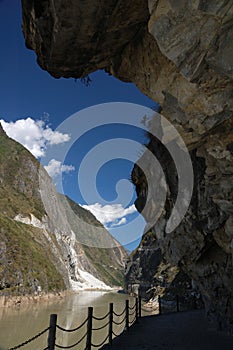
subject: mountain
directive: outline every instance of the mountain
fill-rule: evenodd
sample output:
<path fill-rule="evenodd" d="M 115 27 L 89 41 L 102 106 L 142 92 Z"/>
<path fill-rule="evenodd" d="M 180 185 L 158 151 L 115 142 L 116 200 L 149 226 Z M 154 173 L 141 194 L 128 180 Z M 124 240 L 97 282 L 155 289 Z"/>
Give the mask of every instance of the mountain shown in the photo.
<path fill-rule="evenodd" d="M 67 197 L 57 193 L 52 180 L 34 156 L 21 145 L 8 137 L 0 125 L 0 295 L 19 295 L 62 290 L 67 289 L 79 290 L 86 289 L 109 289 L 109 286 L 119 286 L 123 284 L 124 264 L 127 255 L 125 251 L 120 245 L 94 216 Z"/>

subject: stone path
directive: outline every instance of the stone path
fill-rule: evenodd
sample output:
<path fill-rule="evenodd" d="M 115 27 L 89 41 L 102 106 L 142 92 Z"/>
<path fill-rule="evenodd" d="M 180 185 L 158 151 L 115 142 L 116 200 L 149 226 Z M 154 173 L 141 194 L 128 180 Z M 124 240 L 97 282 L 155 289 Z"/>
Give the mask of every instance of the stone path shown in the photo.
<path fill-rule="evenodd" d="M 109 349 L 114 350 L 182 350 L 233 350 L 233 337 L 222 332 L 218 332 L 211 328 L 204 315 L 204 311 L 197 310 L 195 311 L 167 314 L 159 316 L 149 316 L 141 318 L 140 322 L 132 327 L 129 331 L 114 339 L 112 348 L 108 345 L 103 346 L 101 349 L 105 350 Z"/>

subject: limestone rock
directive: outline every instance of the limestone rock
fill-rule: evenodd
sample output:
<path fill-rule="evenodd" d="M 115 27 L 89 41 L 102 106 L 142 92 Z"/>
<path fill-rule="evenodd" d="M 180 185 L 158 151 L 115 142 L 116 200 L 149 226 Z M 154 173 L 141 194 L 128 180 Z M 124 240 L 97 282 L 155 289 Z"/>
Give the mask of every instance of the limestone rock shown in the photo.
<path fill-rule="evenodd" d="M 231 0 L 184 0 L 180 1 L 170 0 L 137 0 L 132 3 L 128 0 L 103 2 L 95 1 L 69 1 L 69 6 L 65 1 L 57 0 L 34 2 L 23 0 L 23 28 L 27 46 L 35 50 L 40 66 L 56 77 L 82 77 L 98 69 L 103 69 L 121 80 L 135 83 L 139 89 L 161 105 L 163 115 L 170 120 L 180 133 L 191 153 L 195 176 L 194 191 L 190 209 L 179 227 L 169 235 L 165 234 L 164 228 L 172 208 L 172 203 L 176 197 L 176 180 L 169 168 L 171 162 L 159 151 L 161 161 L 165 162 L 169 190 L 168 197 L 163 215 L 152 229 L 158 240 L 158 245 L 172 265 L 179 264 L 201 289 L 208 310 L 223 327 L 233 328 L 233 280 L 232 267 L 233 244 L 232 240 L 233 192 L 233 138 L 232 134 L 233 126 L 232 112 L 233 108 L 232 70 L 233 58 L 233 5 Z M 138 196 L 136 203 L 139 210 L 144 206 L 146 184 L 142 173 L 135 167 L 133 175 L 139 179 L 136 189 Z M 156 213 L 156 198 L 152 195 L 150 199 L 151 209 L 145 215 L 148 222 Z M 151 139 L 148 147 L 156 154 L 156 142 Z"/>
<path fill-rule="evenodd" d="M 102 69 L 110 65 L 113 57 L 117 56 L 123 49 L 134 37 L 140 28 L 142 23 L 146 24 L 149 16 L 146 1 L 135 0 L 132 7 L 130 2 L 111 0 L 105 3 L 91 0 L 78 2 L 74 0 L 69 1 L 69 4 L 62 1 L 41 1 L 37 4 L 26 0 L 22 0 L 23 12 L 23 27 L 26 38 L 26 42 L 27 46 L 35 50 L 38 56 L 38 62 L 42 68 L 48 70 L 54 77 L 73 77 L 77 78 L 88 74 L 98 69 Z"/>
<path fill-rule="evenodd" d="M 176 195 L 173 190 L 178 186 L 171 175 L 174 171 L 167 157 L 162 158 L 156 142 L 152 137 L 147 147 L 160 159 L 167 176 L 168 194 L 164 215 L 160 217 L 156 224 L 147 226 L 146 230 L 150 230 L 158 238 L 158 245 L 164 253 L 167 260 L 173 265 L 181 267 L 192 279 L 198 286 L 205 301 L 206 307 L 211 318 L 216 320 L 216 324 L 231 329 L 233 305 L 232 301 L 233 283 L 232 272 L 233 268 L 232 233 L 233 193 L 232 155 L 229 150 L 233 137 L 232 133 L 233 125 L 233 119 L 221 123 L 205 140 L 201 146 L 191 152 L 195 180 L 191 204 L 188 212 L 179 226 L 172 232 L 168 234 L 165 233 L 166 220 L 170 215 Z M 152 191 L 145 191 L 145 179 L 141 173 L 140 168 L 135 165 L 132 178 L 136 183 L 138 198 L 135 204 L 141 212 L 146 200 L 156 203 L 157 198 Z M 149 206 L 148 213 L 144 209 L 143 214 L 147 222 L 150 223 L 151 214 Z"/>
<path fill-rule="evenodd" d="M 193 294 L 195 291 L 192 287 L 191 279 L 176 266 L 174 266 L 167 262 L 159 247 L 156 235 L 151 231 L 144 235 L 138 249 L 131 254 L 127 262 L 126 277 L 126 288 L 129 293 L 136 294 L 140 293 L 140 295 L 147 300 L 159 295 L 173 302 L 176 300 L 177 294 L 184 303 L 193 303 Z"/>

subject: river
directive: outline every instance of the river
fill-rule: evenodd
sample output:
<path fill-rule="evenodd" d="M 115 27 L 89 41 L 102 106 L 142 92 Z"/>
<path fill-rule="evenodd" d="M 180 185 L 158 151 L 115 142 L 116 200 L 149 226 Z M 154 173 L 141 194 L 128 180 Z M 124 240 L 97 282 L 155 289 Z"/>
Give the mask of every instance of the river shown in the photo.
<path fill-rule="evenodd" d="M 133 298 L 123 294 L 115 292 L 104 292 L 96 291 L 88 292 L 86 291 L 64 297 L 61 301 L 39 302 L 38 303 L 24 306 L 7 308 L 0 308 L 0 342 L 1 350 L 8 349 L 22 343 L 48 327 L 50 314 L 58 314 L 57 324 L 63 328 L 70 329 L 77 327 L 87 318 L 88 307 L 93 305 L 94 309 L 93 314 L 97 317 L 102 317 L 109 311 L 109 303 L 114 303 L 114 312 L 121 313 L 125 306 L 125 300 L 129 298 L 131 307 L 134 303 Z M 64 332 L 57 330 L 56 344 L 63 346 L 69 346 L 77 342 L 86 332 L 86 324 L 81 330 L 71 333 Z M 27 350 L 44 350 L 47 346 L 47 340 L 48 332 L 20 349 Z M 107 327 L 100 331 L 93 331 L 93 344 L 99 344 L 106 337 L 108 328 Z M 105 321 L 93 322 L 93 327 L 96 328 L 106 323 L 108 319 L 103 320 Z M 77 350 L 81 350 L 85 349 L 85 340 L 74 348 Z M 117 333 L 120 333 L 124 327 L 115 325 L 113 330 Z"/>

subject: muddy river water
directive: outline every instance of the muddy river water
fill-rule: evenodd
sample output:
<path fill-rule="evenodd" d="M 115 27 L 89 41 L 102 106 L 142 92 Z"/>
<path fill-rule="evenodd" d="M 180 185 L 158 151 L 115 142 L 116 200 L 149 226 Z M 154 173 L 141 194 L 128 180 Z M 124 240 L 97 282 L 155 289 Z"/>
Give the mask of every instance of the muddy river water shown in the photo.
<path fill-rule="evenodd" d="M 123 294 L 115 292 L 91 292 L 82 292 L 64 297 L 62 300 L 51 302 L 37 302 L 39 303 L 24 306 L 7 308 L 0 308 L 0 349 L 5 350 L 22 343 L 48 327 L 49 325 L 50 314 L 58 314 L 57 324 L 66 329 L 71 329 L 80 325 L 87 317 L 89 305 L 94 307 L 93 315 L 97 317 L 102 317 L 109 311 L 109 303 L 114 303 L 114 311 L 120 315 L 125 306 L 125 300 L 129 298 L 130 306 L 134 304 L 133 298 Z M 77 342 L 86 332 L 86 324 L 79 331 L 71 333 L 64 332 L 57 330 L 56 344 L 63 346 L 69 346 Z M 23 350 L 41 350 L 46 349 L 48 332 L 29 344 L 22 347 Z M 107 336 L 108 326 L 102 330 L 93 332 L 93 344 L 99 344 Z M 97 322 L 93 322 L 93 327 L 96 328 L 106 323 L 108 319 Z M 81 344 L 75 347 L 76 350 L 80 350 L 85 349 L 85 338 Z M 125 324 L 121 326 L 114 325 L 114 331 L 119 334 Z M 121 321 L 122 317 L 117 320 Z"/>

